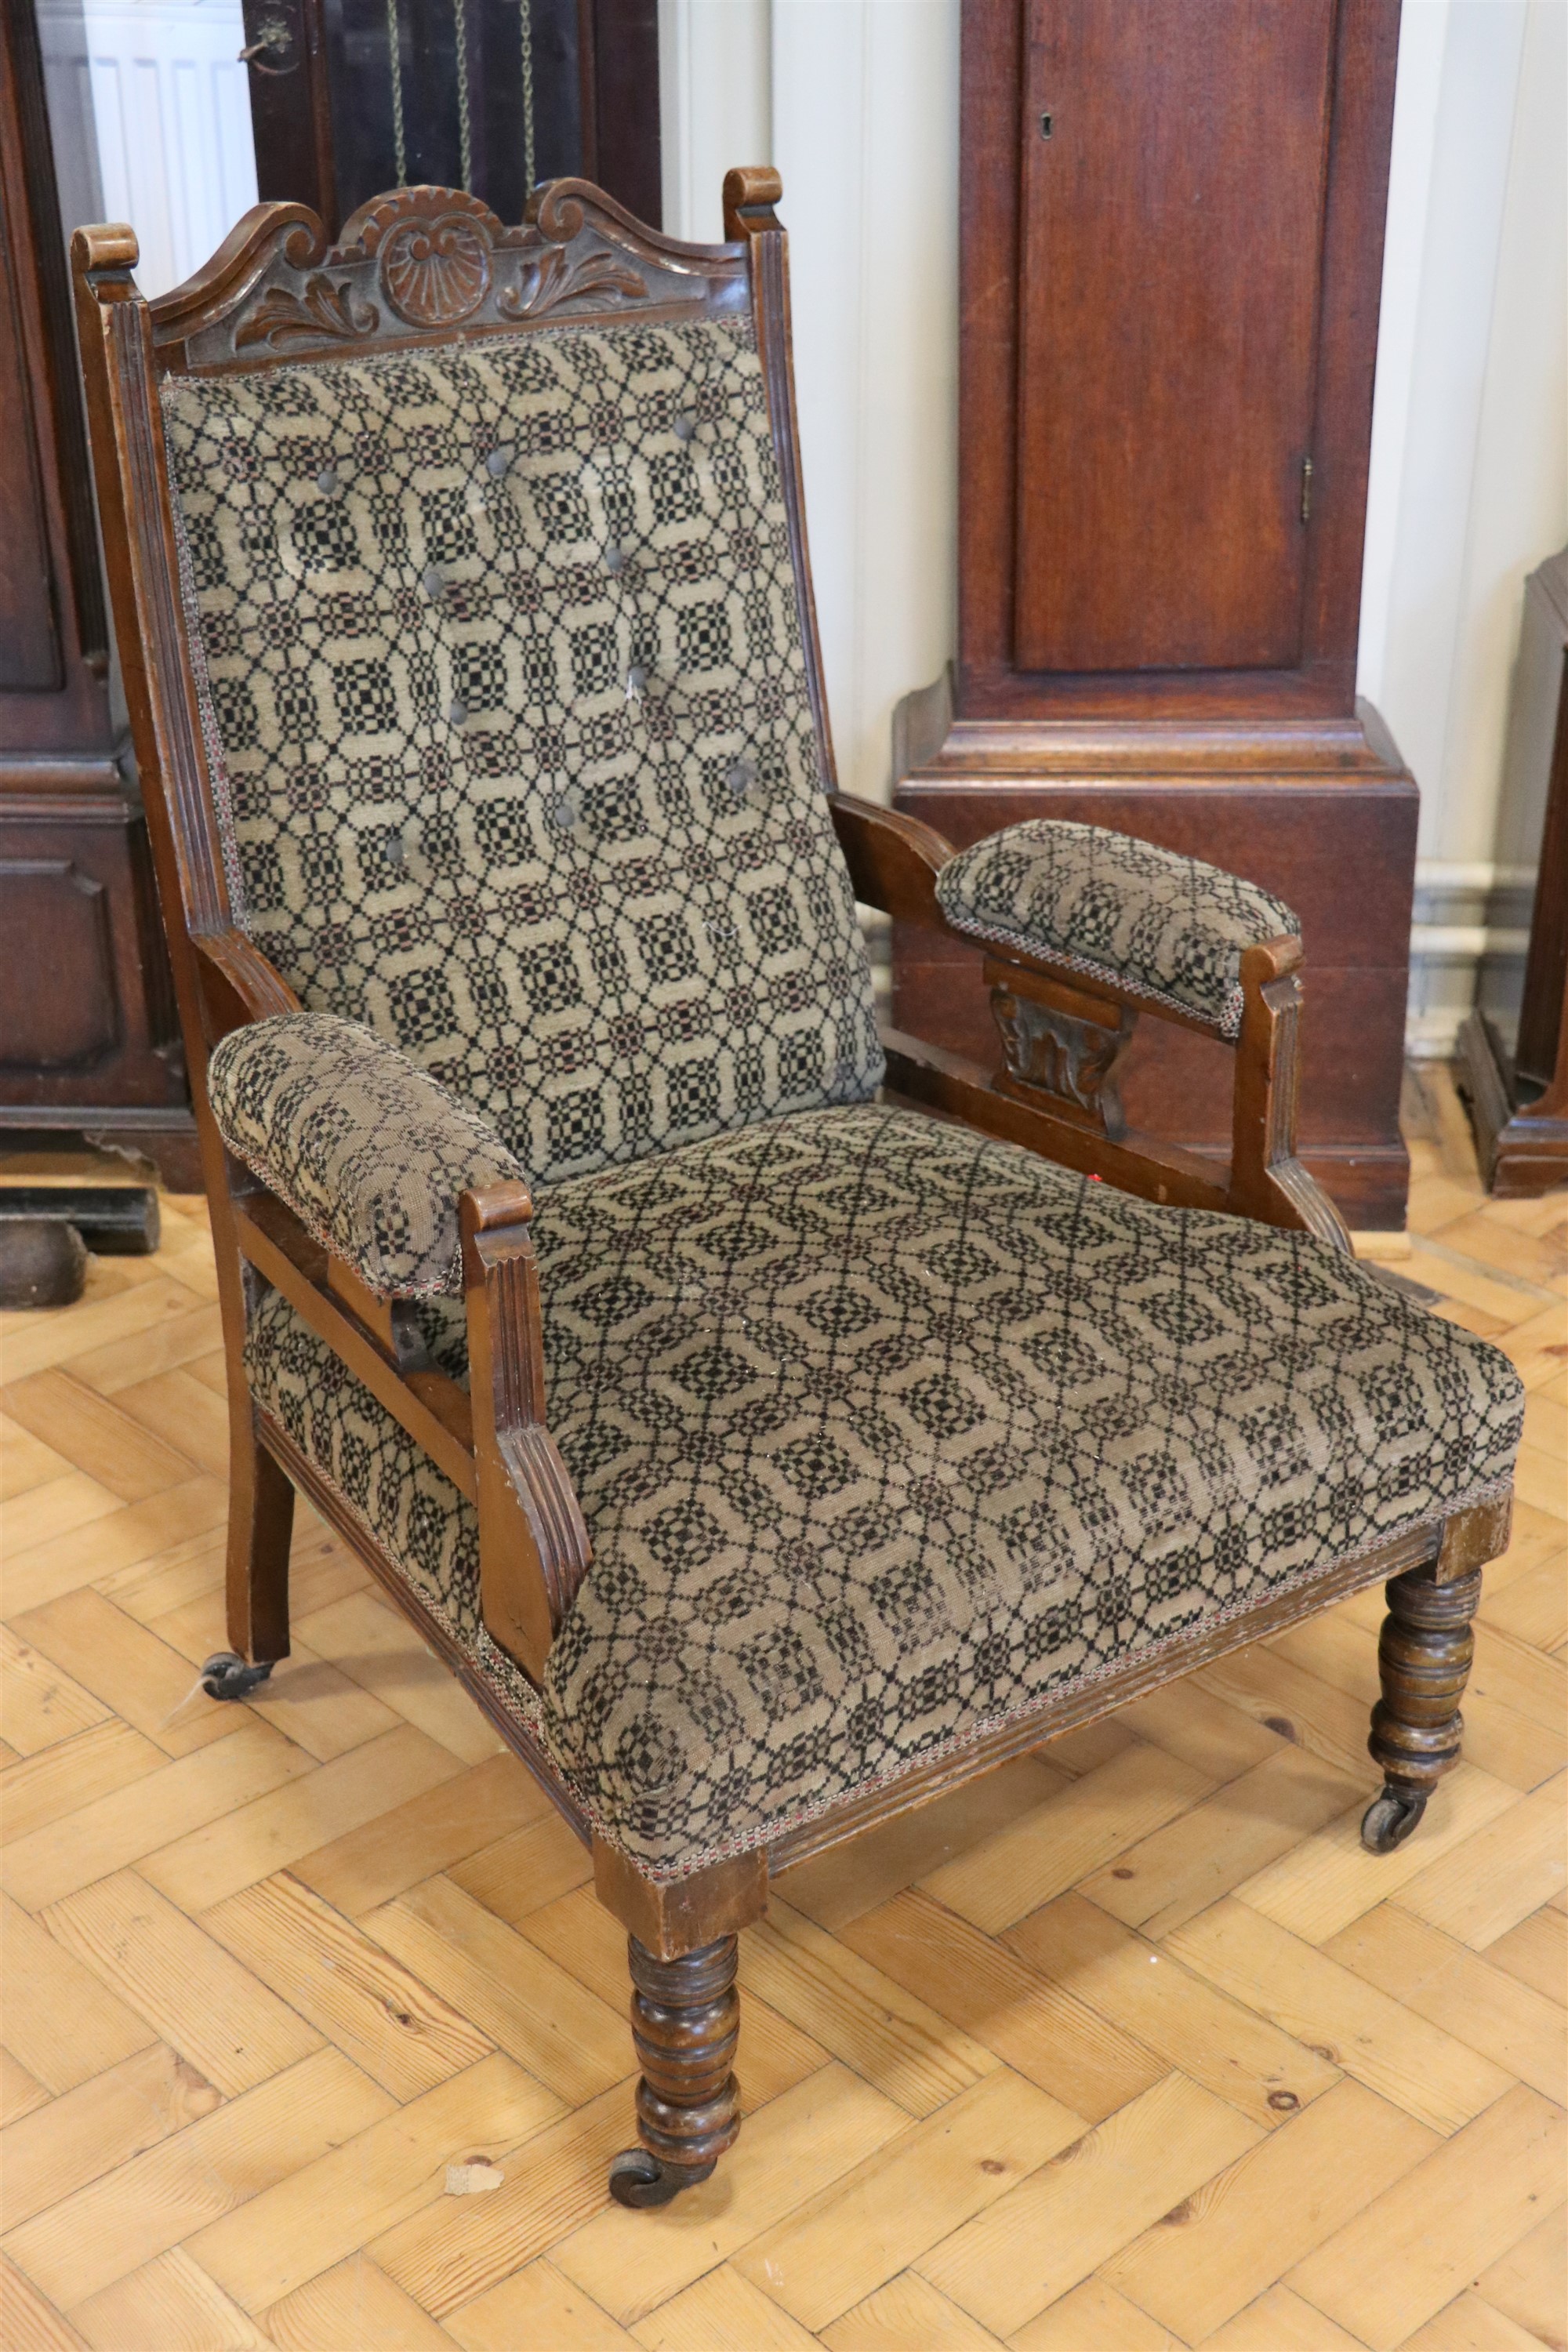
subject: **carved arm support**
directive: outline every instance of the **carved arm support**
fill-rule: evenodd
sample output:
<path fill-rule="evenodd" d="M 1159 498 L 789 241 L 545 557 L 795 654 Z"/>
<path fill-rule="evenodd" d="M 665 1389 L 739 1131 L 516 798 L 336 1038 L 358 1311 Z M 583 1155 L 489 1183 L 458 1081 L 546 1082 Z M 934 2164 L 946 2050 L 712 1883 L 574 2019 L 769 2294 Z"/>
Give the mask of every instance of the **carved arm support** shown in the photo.
<path fill-rule="evenodd" d="M 1233 986 L 1206 985 L 1213 1003 L 1187 1005 L 1094 958 L 1025 941 L 1024 931 L 952 919 L 954 851 L 942 835 L 915 818 L 837 793 L 829 803 L 858 899 L 906 922 L 988 948 L 984 967 L 1004 1062 L 993 1076 L 964 1058 L 897 1032 L 886 1036 L 889 1084 L 897 1091 L 1156 1202 L 1226 1211 L 1315 1234 L 1343 1250 L 1349 1240 L 1334 1206 L 1295 1157 L 1301 941 L 1285 934 L 1244 948 Z M 1128 1129 L 1117 1087 L 1117 1072 L 1141 1012 L 1231 1043 L 1237 1054 L 1231 1168 L 1226 1180 L 1200 1158 Z"/>
<path fill-rule="evenodd" d="M 503 1182 L 463 1192 L 459 1202 L 480 1552 L 481 1610 L 487 1629 L 500 1646 L 517 1657 L 537 1682 L 542 1676 L 553 1636 L 593 1559 L 589 1536 L 568 1472 L 546 1427 L 542 1328 L 537 1265 L 529 1229 L 533 1205 L 524 1184 Z"/>

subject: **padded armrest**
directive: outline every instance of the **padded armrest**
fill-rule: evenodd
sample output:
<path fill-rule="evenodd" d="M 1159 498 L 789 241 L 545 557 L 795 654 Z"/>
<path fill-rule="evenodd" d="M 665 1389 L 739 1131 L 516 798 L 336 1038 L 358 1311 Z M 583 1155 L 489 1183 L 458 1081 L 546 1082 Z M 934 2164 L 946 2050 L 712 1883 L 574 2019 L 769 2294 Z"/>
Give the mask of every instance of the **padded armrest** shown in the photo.
<path fill-rule="evenodd" d="M 1123 991 L 1205 1021 L 1231 1041 L 1239 1034 L 1242 1015 L 1241 958 L 1247 949 L 1300 930 L 1291 909 L 1260 887 L 1205 864 L 1107 829 L 1063 821 L 1033 819 L 1007 828 L 950 859 L 936 877 L 936 897 L 950 925 L 958 931 L 1048 959 Z"/>
<path fill-rule="evenodd" d="M 223 1037 L 208 1059 L 207 1087 L 216 1121 L 229 1150 L 263 1180 L 325 1247 L 350 1265 L 367 1286 L 382 1297 L 405 1297 L 461 1291 L 458 1194 L 526 1172 L 488 1123 L 394 1047 L 360 1025 L 331 1015 L 301 1012 L 257 1021 Z"/>

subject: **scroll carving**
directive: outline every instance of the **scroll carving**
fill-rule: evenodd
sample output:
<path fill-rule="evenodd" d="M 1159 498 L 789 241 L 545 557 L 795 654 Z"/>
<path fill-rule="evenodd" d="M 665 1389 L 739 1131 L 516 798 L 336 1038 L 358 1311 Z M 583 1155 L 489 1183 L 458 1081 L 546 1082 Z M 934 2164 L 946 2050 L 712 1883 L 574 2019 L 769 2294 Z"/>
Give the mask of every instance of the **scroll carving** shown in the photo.
<path fill-rule="evenodd" d="M 1080 1018 L 1059 1007 L 1017 992 L 999 983 L 991 992 L 992 1009 L 1002 1044 L 1006 1073 L 1014 1082 L 1056 1098 L 1056 1104 L 1093 1121 L 1111 1140 L 1120 1140 L 1127 1131 L 1115 1074 L 1133 1033 L 1137 1015 L 1129 1008 L 1121 1008 L 1114 1027 Z"/>

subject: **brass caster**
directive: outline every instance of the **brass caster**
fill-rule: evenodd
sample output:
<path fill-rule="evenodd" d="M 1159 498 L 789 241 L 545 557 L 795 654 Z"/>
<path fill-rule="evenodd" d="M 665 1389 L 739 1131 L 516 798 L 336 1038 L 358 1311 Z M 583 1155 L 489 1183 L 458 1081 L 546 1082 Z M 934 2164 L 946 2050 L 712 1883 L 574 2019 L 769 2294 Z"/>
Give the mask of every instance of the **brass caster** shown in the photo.
<path fill-rule="evenodd" d="M 665 2165 L 648 2150 L 639 2147 L 624 2150 L 611 2159 L 608 2179 L 611 2196 L 618 2204 L 634 2209 L 657 2208 L 668 2203 L 683 2189 L 709 2178 L 714 2169 L 713 2164 L 696 2167 Z"/>
<path fill-rule="evenodd" d="M 200 1675 L 201 1688 L 212 1698 L 222 1701 L 237 1701 L 247 1698 L 271 1675 L 272 1661 L 250 1665 L 236 1653 L 226 1652 L 214 1654 L 204 1663 Z"/>
<path fill-rule="evenodd" d="M 1426 1794 L 1389 1781 L 1363 1816 L 1361 1831 L 1362 1842 L 1366 1850 L 1374 1854 L 1387 1854 L 1405 1843 L 1414 1832 L 1425 1811 Z"/>

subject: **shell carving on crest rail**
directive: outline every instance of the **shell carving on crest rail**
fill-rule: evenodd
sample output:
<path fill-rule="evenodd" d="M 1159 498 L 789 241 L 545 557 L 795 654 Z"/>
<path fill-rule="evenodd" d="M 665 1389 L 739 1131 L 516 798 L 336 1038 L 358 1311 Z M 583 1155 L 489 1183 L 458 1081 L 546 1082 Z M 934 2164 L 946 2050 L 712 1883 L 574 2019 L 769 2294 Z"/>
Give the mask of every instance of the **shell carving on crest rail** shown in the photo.
<path fill-rule="evenodd" d="M 737 248 L 684 248 L 654 236 L 583 183 L 557 181 L 538 193 L 530 221 L 509 228 L 481 202 L 462 191 L 431 187 L 403 188 L 360 207 L 331 247 L 313 215 L 294 205 L 260 210 L 247 236 L 233 238 L 218 264 L 153 306 L 155 342 L 179 364 L 199 368 L 407 342 L 427 335 L 525 325 L 577 312 L 609 315 L 631 309 L 732 310 L 747 308 L 746 263 Z"/>

